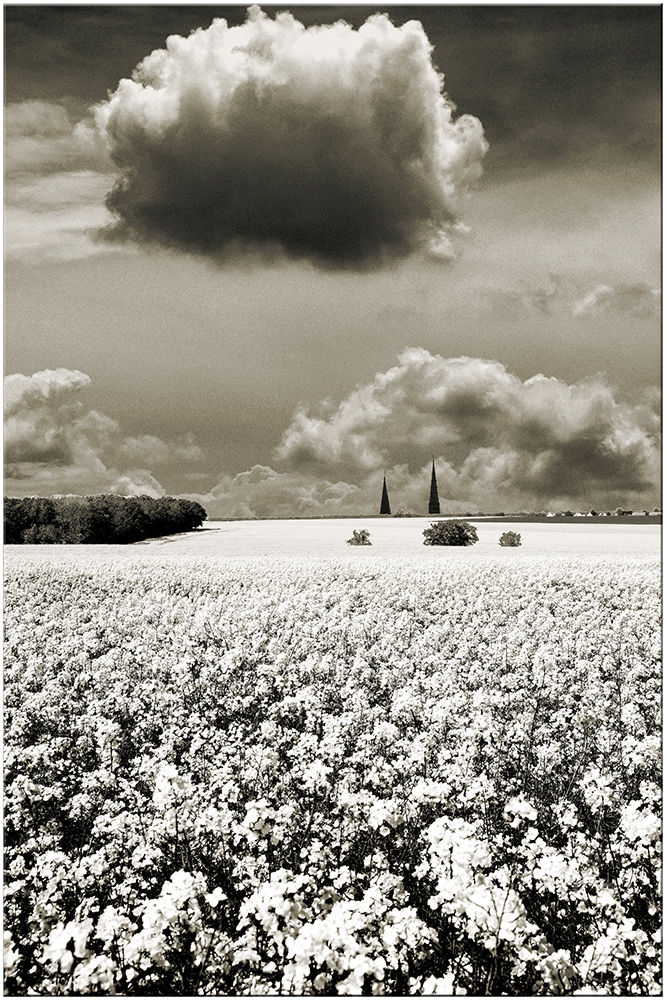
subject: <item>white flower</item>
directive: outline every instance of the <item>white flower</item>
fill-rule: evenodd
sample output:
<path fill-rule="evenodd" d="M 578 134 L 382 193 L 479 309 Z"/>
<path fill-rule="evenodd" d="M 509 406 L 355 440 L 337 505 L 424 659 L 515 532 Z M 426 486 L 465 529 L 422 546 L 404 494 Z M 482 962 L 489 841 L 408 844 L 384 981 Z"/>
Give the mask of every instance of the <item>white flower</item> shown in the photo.
<path fill-rule="evenodd" d="M 206 900 L 213 909 L 218 906 L 220 902 L 225 901 L 227 897 L 220 887 L 216 887 L 212 892 L 205 895 Z"/>
<path fill-rule="evenodd" d="M 623 807 L 620 821 L 620 825 L 630 841 L 642 841 L 646 843 L 659 842 L 661 835 L 661 820 L 639 801 L 633 800 L 627 805 Z"/>
<path fill-rule="evenodd" d="M 514 817 L 510 825 L 515 828 L 519 825 L 522 819 L 530 820 L 531 821 L 536 819 L 538 814 L 537 811 L 529 801 L 521 797 L 513 797 L 505 803 L 504 812 L 506 818 Z"/>
<path fill-rule="evenodd" d="M 3 934 L 3 958 L 4 968 L 7 975 L 11 975 L 15 970 L 20 958 L 20 953 L 15 949 L 11 931 L 5 930 Z"/>

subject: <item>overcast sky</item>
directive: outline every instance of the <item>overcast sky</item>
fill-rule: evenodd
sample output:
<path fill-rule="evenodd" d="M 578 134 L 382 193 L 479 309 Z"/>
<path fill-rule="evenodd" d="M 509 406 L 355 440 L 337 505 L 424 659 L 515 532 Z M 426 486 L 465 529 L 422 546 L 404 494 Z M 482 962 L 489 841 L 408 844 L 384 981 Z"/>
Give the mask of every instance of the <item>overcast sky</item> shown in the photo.
<path fill-rule="evenodd" d="M 5 16 L 5 493 L 12 496 L 107 492 L 185 495 L 202 500 L 211 516 L 279 516 L 378 512 L 384 469 L 393 506 L 427 514 L 431 456 L 436 458 L 442 511 L 659 507 L 661 86 L 661 8 L 657 5 L 425 6 L 7 5 Z"/>

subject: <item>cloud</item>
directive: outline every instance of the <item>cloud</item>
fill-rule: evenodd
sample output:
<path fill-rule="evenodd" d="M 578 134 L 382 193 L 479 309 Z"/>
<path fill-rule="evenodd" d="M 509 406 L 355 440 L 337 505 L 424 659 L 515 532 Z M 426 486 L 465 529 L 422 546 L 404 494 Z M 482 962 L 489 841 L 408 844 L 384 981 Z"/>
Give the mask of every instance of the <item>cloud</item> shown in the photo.
<path fill-rule="evenodd" d="M 482 317 L 501 322 L 551 315 L 558 304 L 566 294 L 566 280 L 557 274 L 550 274 L 543 284 L 532 286 L 523 284 L 518 288 L 481 288 L 479 313 Z"/>
<path fill-rule="evenodd" d="M 615 284 L 600 282 L 592 290 L 570 274 L 566 275 L 550 273 L 545 281 L 530 283 L 523 281 L 508 283 L 503 287 L 480 287 L 477 291 L 475 312 L 478 320 L 485 323 L 503 324 L 532 323 L 536 325 L 551 317 L 562 323 L 570 322 L 571 314 L 582 320 L 601 317 L 623 323 L 634 319 L 658 321 L 660 317 L 661 291 L 644 282 L 622 283 Z"/>
<path fill-rule="evenodd" d="M 95 112 L 96 122 L 121 175 L 106 201 L 117 221 L 101 233 L 102 239 L 160 245 L 223 262 L 240 254 L 273 260 L 282 255 L 324 268 L 369 268 L 422 251 L 450 258 L 461 196 L 478 179 L 487 146 L 479 120 L 467 114 L 454 118 L 454 105 L 442 91 L 443 79 L 431 62 L 431 46 L 421 25 L 414 20 L 396 28 L 385 14 L 372 15 L 358 30 L 343 22 L 306 28 L 287 12 L 270 19 L 257 7 L 250 7 L 245 25 L 230 28 L 222 18 L 186 37 L 170 36 L 164 49 L 153 51 Z"/>
<path fill-rule="evenodd" d="M 586 317 L 610 313 L 618 313 L 643 318 L 658 316 L 660 309 L 660 290 L 651 288 L 647 284 L 621 284 L 615 287 L 600 283 L 573 306 L 573 314 L 579 317 Z"/>
<path fill-rule="evenodd" d="M 195 461 L 203 458 L 203 452 L 195 443 L 192 435 L 187 435 L 178 442 L 167 443 L 152 435 L 143 435 L 139 437 L 126 437 L 118 447 L 118 452 L 124 459 L 132 464 L 148 463 L 152 465 L 164 464 L 175 458 L 186 461 Z"/>
<path fill-rule="evenodd" d="M 138 438 L 122 436 L 118 422 L 95 410 L 85 410 L 80 394 L 90 386 L 90 378 L 80 371 L 60 368 L 35 373 L 32 377 L 14 373 L 6 377 L 4 384 L 6 492 L 10 495 L 43 495 L 72 492 L 85 494 L 111 492 L 125 495 L 146 494 L 159 497 L 165 492 L 149 470 L 155 465 L 175 460 L 197 460 L 202 454 L 190 436 L 170 443 L 148 435 Z"/>
<path fill-rule="evenodd" d="M 45 175 L 55 173 L 89 171 L 108 174 L 113 167 L 105 148 L 94 128 L 92 120 L 83 120 L 77 123 L 71 123 L 65 108 L 60 104 L 34 100 L 7 105 L 5 112 L 5 174 L 10 178 L 32 174 Z"/>
<path fill-rule="evenodd" d="M 640 507 L 650 509 L 659 503 L 660 402 L 657 388 L 628 403 L 600 378 L 587 378 L 573 385 L 539 374 L 523 382 L 496 361 L 469 357 L 443 358 L 420 348 L 409 348 L 400 356 L 398 365 L 356 389 L 337 406 L 325 400 L 315 412 L 297 411 L 275 455 L 280 469 L 258 465 L 233 477 L 225 476 L 208 493 L 188 495 L 202 503 L 212 517 L 244 518 L 355 515 L 378 513 L 384 470 L 393 511 L 403 508 L 425 516 L 429 497 L 431 461 L 435 457 L 442 512 L 453 514 L 483 510 L 491 513 L 497 510 Z"/>
<path fill-rule="evenodd" d="M 600 378 L 586 379 L 573 385 L 540 374 L 523 382 L 496 361 L 465 357 L 446 359 L 417 347 L 404 351 L 397 366 L 376 376 L 369 384 L 359 386 L 331 412 L 330 405 L 319 413 L 301 409 L 295 415 L 278 448 L 278 458 L 295 470 L 319 476 L 341 473 L 353 481 L 379 468 L 403 468 L 404 494 L 413 494 L 410 482 L 422 483 L 431 456 L 436 456 L 441 496 L 455 502 L 505 506 L 510 502 L 544 506 L 562 501 L 616 504 L 645 495 L 656 503 L 659 479 L 659 415 L 652 398 L 631 404 L 620 400 L 614 390 Z"/>
<path fill-rule="evenodd" d="M 348 512 L 361 512 L 368 507 L 368 498 L 358 486 L 341 481 L 333 482 L 318 479 L 310 475 L 291 472 L 277 472 L 266 466 L 256 465 L 250 470 L 232 477 L 225 476 L 209 493 L 187 495 L 205 506 L 210 517 L 231 518 L 328 516 Z"/>
<path fill-rule="evenodd" d="M 107 223 L 110 217 L 103 203 L 104 195 L 115 175 L 114 167 L 91 119 L 71 122 L 63 105 L 41 101 L 29 101 L 9 105 L 5 110 L 5 252 L 8 257 L 29 258 L 41 257 L 70 259 L 110 249 L 94 243 L 85 234 Z"/>

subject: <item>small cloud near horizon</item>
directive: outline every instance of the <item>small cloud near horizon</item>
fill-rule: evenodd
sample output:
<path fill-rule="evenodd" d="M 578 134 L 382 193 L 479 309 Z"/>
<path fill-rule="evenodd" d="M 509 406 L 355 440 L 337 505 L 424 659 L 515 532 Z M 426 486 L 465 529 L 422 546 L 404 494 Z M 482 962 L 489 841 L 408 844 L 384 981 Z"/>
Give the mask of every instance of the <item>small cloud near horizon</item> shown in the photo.
<path fill-rule="evenodd" d="M 149 434 L 139 437 L 123 436 L 118 422 L 93 409 L 86 410 L 81 395 L 91 384 L 89 376 L 77 370 L 60 368 L 34 373 L 31 377 L 15 373 L 4 378 L 5 452 L 5 489 L 11 495 L 45 495 L 76 492 L 87 494 L 108 492 L 123 495 L 163 496 L 166 492 L 152 474 L 152 467 L 176 460 L 187 462 L 201 460 L 203 454 L 190 435 L 170 443 Z"/>

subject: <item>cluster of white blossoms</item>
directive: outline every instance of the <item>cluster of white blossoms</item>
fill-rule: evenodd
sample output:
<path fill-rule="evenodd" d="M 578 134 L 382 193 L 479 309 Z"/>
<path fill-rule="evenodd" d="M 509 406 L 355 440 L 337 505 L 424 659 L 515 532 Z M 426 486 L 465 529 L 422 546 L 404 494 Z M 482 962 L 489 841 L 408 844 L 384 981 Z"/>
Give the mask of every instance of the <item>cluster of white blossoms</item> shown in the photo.
<path fill-rule="evenodd" d="M 657 560 L 529 558 L 509 567 L 497 556 L 471 564 L 388 559 L 360 565 L 351 560 L 225 559 L 172 564 L 163 559 L 51 566 L 26 558 L 5 573 L 5 983 L 12 995 L 660 995 L 660 925 L 660 567 Z"/>

